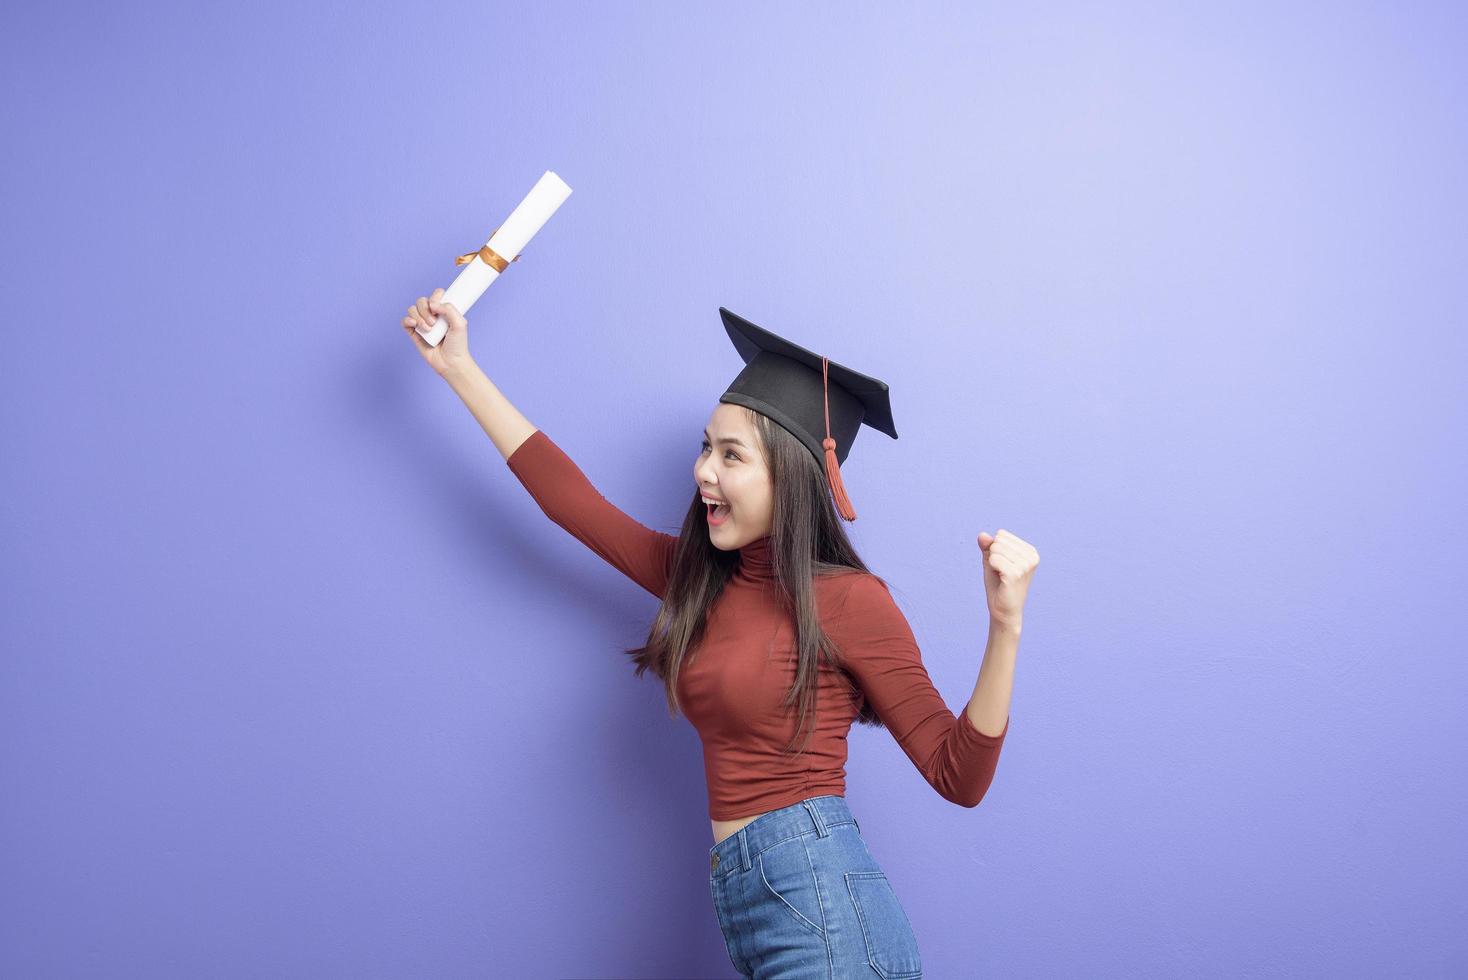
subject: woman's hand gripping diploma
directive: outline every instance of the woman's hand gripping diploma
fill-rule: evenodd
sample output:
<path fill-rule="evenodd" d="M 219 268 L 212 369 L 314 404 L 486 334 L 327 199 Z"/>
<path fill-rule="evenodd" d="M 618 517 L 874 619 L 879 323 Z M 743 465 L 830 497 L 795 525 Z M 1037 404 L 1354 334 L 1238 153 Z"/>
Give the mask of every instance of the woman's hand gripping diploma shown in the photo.
<path fill-rule="evenodd" d="M 474 361 L 469 352 L 467 341 L 467 321 L 453 304 L 440 301 L 445 289 L 439 288 L 429 297 L 419 297 L 402 320 L 402 325 L 423 358 L 463 401 L 506 460 L 538 429 L 505 397 Z M 437 347 L 427 344 L 416 330 L 431 327 L 439 315 L 446 318 L 447 330 Z"/>
<path fill-rule="evenodd" d="M 439 302 L 445 290 L 439 287 L 428 297 L 420 296 L 401 322 L 420 355 L 443 378 L 451 372 L 461 370 L 473 363 L 468 348 L 467 333 L 468 325 L 466 320 L 453 304 Z M 418 332 L 419 328 L 427 331 L 441 314 L 447 321 L 447 332 L 437 346 L 429 345 Z"/>

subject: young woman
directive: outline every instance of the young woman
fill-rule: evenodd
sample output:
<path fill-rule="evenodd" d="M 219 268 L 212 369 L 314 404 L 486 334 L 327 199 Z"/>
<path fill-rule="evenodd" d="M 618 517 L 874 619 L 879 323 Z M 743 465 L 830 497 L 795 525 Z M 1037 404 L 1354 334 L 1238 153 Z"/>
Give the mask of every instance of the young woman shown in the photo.
<path fill-rule="evenodd" d="M 747 364 L 709 417 L 692 470 L 696 487 L 678 536 L 649 530 L 606 500 L 559 447 L 515 409 L 469 357 L 466 320 L 436 292 L 412 305 L 402 323 L 424 359 L 453 387 L 546 515 L 662 602 L 645 645 L 629 651 L 639 676 L 650 669 L 663 683 L 671 714 L 681 708 L 702 738 L 714 846 L 709 851 L 711 895 L 732 964 L 744 976 L 917 978 L 922 972 L 916 938 L 894 890 L 868 849 L 844 797 L 846 738 L 852 721 L 887 727 L 924 778 L 945 799 L 967 808 L 977 806 L 991 783 L 1005 736 L 1023 605 L 1039 553 L 1008 531 L 979 535 L 990 618 L 989 637 L 976 686 L 964 711 L 954 716 L 931 683 L 909 625 L 880 579 L 857 556 L 840 523 L 855 517 L 839 478 L 839 468 L 862 422 L 894 436 L 884 384 L 829 362 L 721 308 L 729 334 Z M 438 347 L 427 346 L 416 331 L 443 314 L 450 327 Z"/>

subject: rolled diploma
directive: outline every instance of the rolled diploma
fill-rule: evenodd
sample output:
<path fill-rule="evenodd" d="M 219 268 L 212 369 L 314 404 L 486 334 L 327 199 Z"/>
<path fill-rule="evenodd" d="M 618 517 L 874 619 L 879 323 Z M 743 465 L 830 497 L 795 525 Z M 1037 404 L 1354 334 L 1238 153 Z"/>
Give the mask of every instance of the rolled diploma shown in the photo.
<path fill-rule="evenodd" d="M 546 171 L 526 196 L 488 240 L 487 245 L 507 262 L 512 261 L 555 212 L 571 193 L 571 188 L 552 171 Z M 478 255 L 465 265 L 439 301 L 453 304 L 461 314 L 466 314 L 488 287 L 498 278 L 499 272 Z M 418 332 L 429 345 L 437 347 L 447 330 L 447 319 L 440 315 L 426 332 L 420 328 Z"/>

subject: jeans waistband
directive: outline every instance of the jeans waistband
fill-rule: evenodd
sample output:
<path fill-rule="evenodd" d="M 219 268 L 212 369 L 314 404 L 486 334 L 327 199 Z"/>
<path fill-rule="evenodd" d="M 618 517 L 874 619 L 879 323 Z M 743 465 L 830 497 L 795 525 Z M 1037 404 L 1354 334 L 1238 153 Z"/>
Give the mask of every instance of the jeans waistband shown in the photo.
<path fill-rule="evenodd" d="M 715 878 L 752 867 L 753 858 L 768 847 L 813 830 L 821 837 L 826 836 L 833 827 L 857 823 L 842 796 L 824 795 L 809 798 L 786 807 L 763 814 L 710 849 L 711 876 Z"/>

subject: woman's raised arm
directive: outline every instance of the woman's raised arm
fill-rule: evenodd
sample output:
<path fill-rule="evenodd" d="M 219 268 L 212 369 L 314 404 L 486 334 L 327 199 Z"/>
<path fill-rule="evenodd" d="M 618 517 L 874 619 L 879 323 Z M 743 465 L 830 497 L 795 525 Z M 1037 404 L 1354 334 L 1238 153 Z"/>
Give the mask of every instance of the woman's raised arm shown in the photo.
<path fill-rule="evenodd" d="M 504 458 L 508 460 L 525 441 L 538 430 L 500 391 L 472 359 L 446 374 L 444 378 L 470 411 Z"/>
<path fill-rule="evenodd" d="M 535 426 L 504 396 L 479 367 L 468 351 L 468 322 L 453 304 L 439 302 L 445 290 L 438 288 L 428 297 L 420 296 L 409 309 L 401 324 L 424 360 L 459 396 L 506 460 L 536 431 Z M 445 317 L 449 328 L 437 346 L 426 344 L 419 331 L 428 330 L 440 315 Z"/>
<path fill-rule="evenodd" d="M 678 538 L 646 527 L 605 499 L 575 464 L 550 438 L 533 425 L 498 389 L 467 352 L 467 322 L 452 304 L 440 304 L 441 288 L 430 297 L 420 297 L 402 322 L 426 362 L 453 388 L 505 459 L 507 464 L 549 518 L 653 595 L 663 597 Z M 449 321 L 446 335 L 436 348 L 423 341 L 417 327 L 429 327 L 442 314 Z"/>
<path fill-rule="evenodd" d="M 569 457 L 542 430 L 536 429 L 507 460 L 507 465 L 540 506 L 545 515 L 625 575 L 659 598 L 664 596 L 677 545 L 677 536 L 649 529 L 606 499 Z"/>

